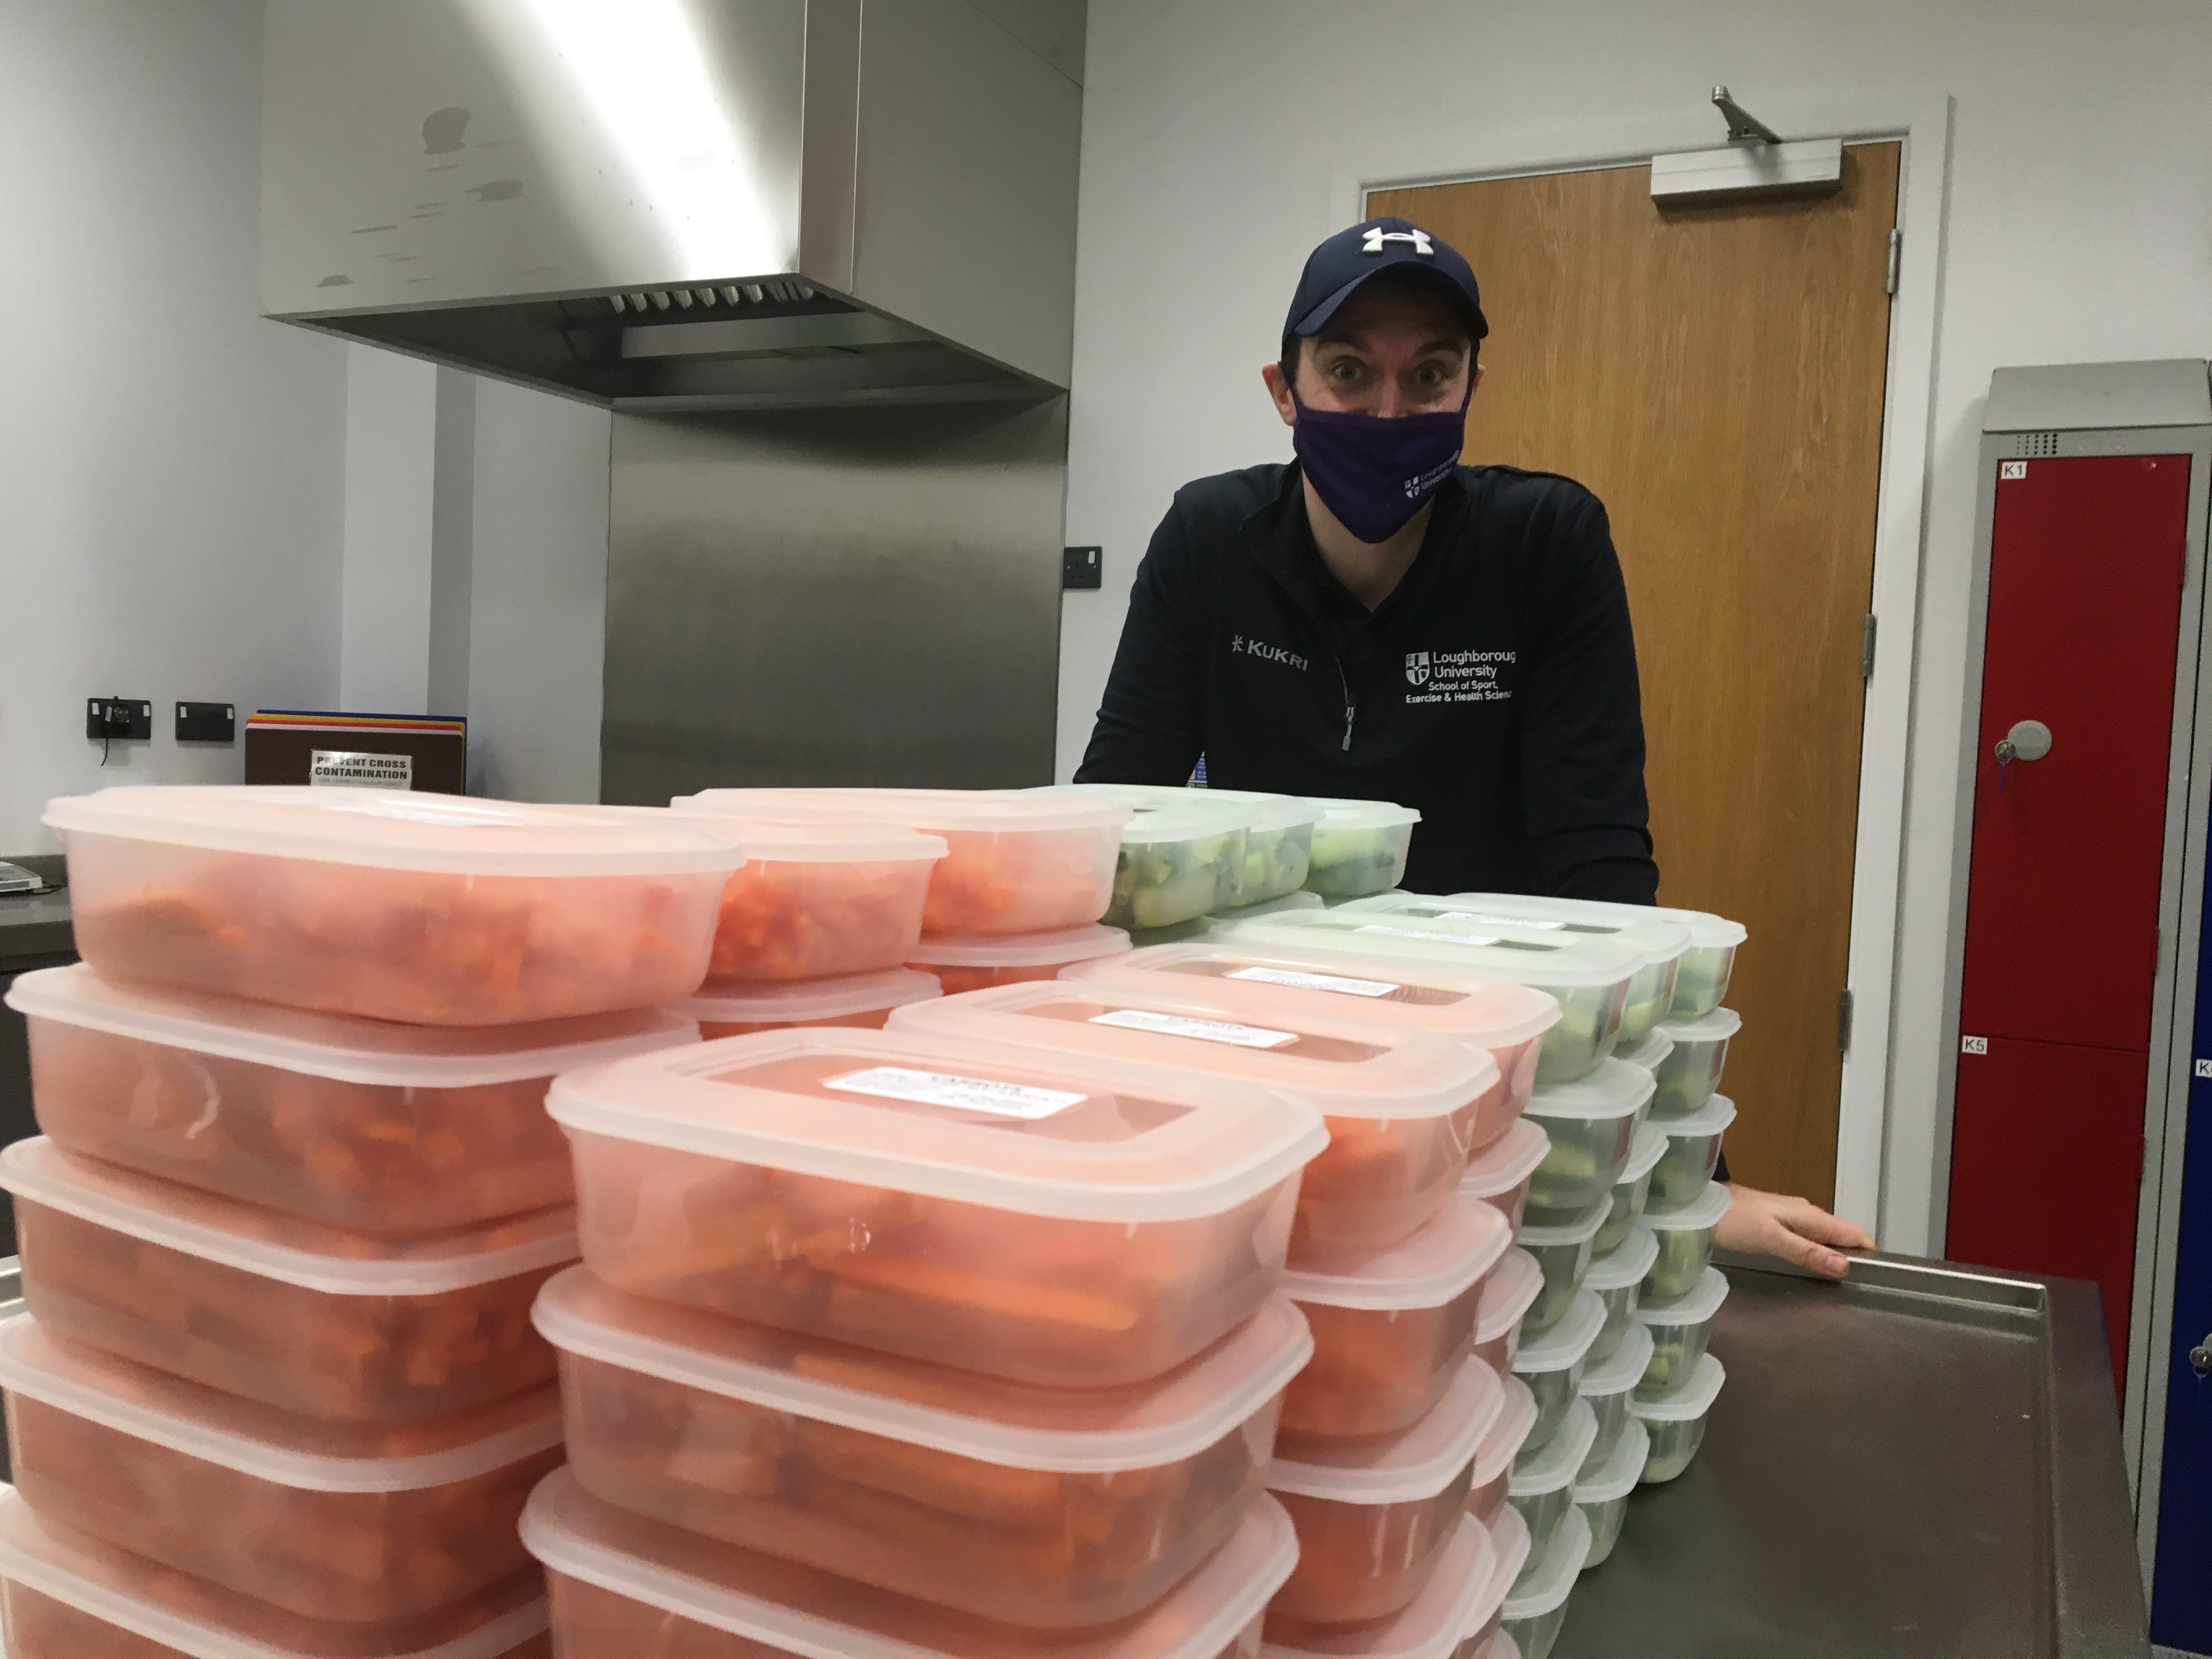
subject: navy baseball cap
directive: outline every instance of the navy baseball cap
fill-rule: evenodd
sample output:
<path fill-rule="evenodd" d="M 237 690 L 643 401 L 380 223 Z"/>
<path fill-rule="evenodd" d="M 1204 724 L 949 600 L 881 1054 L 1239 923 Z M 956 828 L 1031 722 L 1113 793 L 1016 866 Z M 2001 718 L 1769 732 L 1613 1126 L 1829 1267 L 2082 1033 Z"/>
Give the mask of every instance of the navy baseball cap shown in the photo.
<path fill-rule="evenodd" d="M 1441 238 L 1401 217 L 1386 216 L 1368 220 L 1328 238 L 1309 255 L 1291 305 L 1283 337 L 1285 360 L 1290 360 L 1293 339 L 1318 333 L 1364 282 L 1384 270 L 1409 270 L 1430 283 L 1460 312 L 1476 343 L 1487 337 L 1487 323 L 1481 310 L 1477 280 L 1467 260 Z"/>

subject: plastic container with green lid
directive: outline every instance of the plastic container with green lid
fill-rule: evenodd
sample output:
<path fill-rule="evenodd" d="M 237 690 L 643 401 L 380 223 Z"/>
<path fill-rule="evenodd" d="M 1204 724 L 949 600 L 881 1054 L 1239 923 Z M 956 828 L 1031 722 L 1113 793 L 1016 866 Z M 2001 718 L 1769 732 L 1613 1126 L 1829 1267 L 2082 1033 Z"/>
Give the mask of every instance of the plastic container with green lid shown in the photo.
<path fill-rule="evenodd" d="M 1550 1137 L 1550 1151 L 1533 1177 L 1528 1204 L 1533 1211 L 1580 1211 L 1610 1200 L 1613 1188 L 1622 1180 L 1632 1155 L 1638 1117 L 1652 1095 L 1651 1074 L 1623 1062 L 1610 1060 L 1575 1082 L 1538 1085 L 1524 1114 Z"/>
<path fill-rule="evenodd" d="M 1133 814 L 1127 805 L 1095 796 L 1057 791 L 862 788 L 830 789 L 745 788 L 708 790 L 671 803 L 678 811 L 808 824 L 891 824 L 941 838 L 949 850 L 931 872 L 922 921 L 923 933 L 959 935 L 1019 933 L 1097 923 L 1111 902 L 1122 827 Z"/>
<path fill-rule="evenodd" d="M 535 1312 L 538 1328 L 561 1352 L 569 1462 L 585 1489 L 629 1512 L 988 1620 L 1056 1629 L 1094 1626 L 1140 1613 L 1230 1537 L 1264 1488 L 1283 1391 L 1315 1350 L 1303 1319 L 1288 1302 L 1273 1297 L 1228 1336 L 1165 1377 L 1118 1389 L 1073 1390 L 1013 1383 L 623 1296 L 575 1268 L 548 1284 Z"/>
<path fill-rule="evenodd" d="M 928 973 L 896 968 L 886 970 L 829 979 L 750 985 L 706 985 L 694 996 L 671 1006 L 670 1012 L 696 1022 L 700 1036 L 708 1041 L 810 1024 L 880 1030 L 894 1008 L 944 994 L 939 981 Z"/>
<path fill-rule="evenodd" d="M 167 1567 L 309 1619 L 370 1622 L 426 1615 L 509 1579 L 528 1565 L 513 1531 L 530 1486 L 562 1459 L 561 1399 L 550 1385 L 405 1431 L 312 1422 L 53 1338 L 23 1315 L 0 1324 L 0 1389 L 5 1390 L 15 1484 L 38 1514 Z"/>
<path fill-rule="evenodd" d="M 1561 1004 L 1561 1018 L 1545 1033 L 1536 1080 L 1540 1083 L 1570 1081 L 1587 1074 L 1614 1051 L 1628 986 L 1644 964 L 1643 954 L 1616 940 L 1503 925 L 1479 935 L 1437 921 L 1404 915 L 1365 913 L 1341 906 L 1321 911 L 1285 914 L 1216 930 L 1218 937 L 1278 951 L 1457 969 L 1477 977 L 1502 980 L 1546 993 Z"/>
<path fill-rule="evenodd" d="M 1660 1029 L 1671 1042 L 1668 1055 L 1654 1068 L 1656 1089 L 1651 1109 L 1654 1117 L 1677 1117 L 1695 1112 L 1715 1091 L 1720 1085 L 1729 1042 L 1741 1029 L 1741 1018 L 1733 1009 L 1719 1008 L 1695 1019 L 1668 1024 Z"/>
<path fill-rule="evenodd" d="M 1609 1358 L 1632 1326 L 1632 1317 L 1639 1298 L 1642 1282 L 1658 1255 L 1656 1237 L 1648 1228 L 1633 1224 L 1625 1239 L 1608 1252 L 1594 1256 L 1582 1279 L 1582 1287 L 1597 1295 L 1606 1309 L 1606 1322 L 1591 1352 L 1590 1363 L 1596 1364 Z"/>
<path fill-rule="evenodd" d="M 1327 899 L 1339 900 L 1379 893 L 1396 887 L 1403 876 L 1414 828 L 1422 816 L 1414 809 L 1387 802 L 1317 798 L 1307 803 L 1321 811 L 1311 834 L 1310 866 L 1304 885 Z"/>
<path fill-rule="evenodd" d="M 1089 923 L 1081 927 L 1013 935 L 932 936 L 923 939 L 908 956 L 908 967 L 934 975 L 947 995 L 1005 985 L 1054 979 L 1073 967 L 1128 953 L 1132 943 L 1125 930 Z"/>
<path fill-rule="evenodd" d="M 1638 1047 L 1668 1013 L 1673 1003 L 1678 965 L 1692 944 L 1689 929 L 1650 907 L 1504 893 L 1462 893 L 1437 897 L 1400 894 L 1364 902 L 1346 908 L 1388 908 L 1403 914 L 1445 919 L 1480 933 L 1496 923 L 1535 927 L 1577 934 L 1618 939 L 1641 952 L 1642 963 L 1630 987 L 1622 1016 L 1620 1042 L 1624 1048 Z"/>
<path fill-rule="evenodd" d="M 1271 1608 L 1259 1659 L 1455 1659 L 1468 1632 L 1490 1621 L 1490 1600 L 1498 1583 L 1496 1547 L 1488 1531 L 1470 1517 L 1461 1516 L 1422 1592 L 1394 1614 L 1378 1620 L 1336 1629 L 1304 1623 Z"/>
<path fill-rule="evenodd" d="M 532 1496 L 521 1520 L 521 1541 L 547 1570 L 556 1650 L 579 1659 L 609 1659 L 611 1655 L 726 1656 L 739 1659 L 1050 1659 L 1064 1650 L 1068 1659 L 1253 1659 L 1267 1601 L 1296 1562 L 1296 1538 L 1282 1510 L 1262 1493 L 1224 1543 L 1155 1605 L 1132 1620 L 1104 1629 L 1060 1633 L 1002 1625 L 732 1546 L 622 1510 L 595 1498 L 565 1468 L 548 1477 Z"/>
<path fill-rule="evenodd" d="M 728 836 L 670 817 L 619 821 L 558 807 L 434 794 L 334 787 L 138 786 L 49 801 L 43 822 L 61 831 L 69 857 L 76 949 L 104 977 L 169 985 L 295 1007 L 418 1024 L 472 1026 L 518 1024 L 661 1005 L 691 993 L 706 976 L 725 883 L 744 854 Z"/>
<path fill-rule="evenodd" d="M 1002 988 L 898 1010 L 889 1027 L 961 1043 L 1113 1060 L 1252 1085 L 1304 1102 L 1327 1118 L 1330 1145 L 1306 1170 L 1299 1186 L 1291 1260 L 1303 1266 L 1322 1266 L 1387 1248 L 1407 1237 L 1452 1200 L 1471 1149 L 1497 1136 L 1505 1121 L 1505 1098 L 1497 1066 L 1486 1052 L 1428 1032 L 1370 1023 L 1351 1012 L 1267 1012 L 1218 997 L 1206 981 L 1137 988 L 1075 977 L 1054 982 Z"/>
<path fill-rule="evenodd" d="M 1658 1484 L 1674 1479 L 1686 1468 L 1702 1446 L 1710 1413 L 1725 1382 L 1725 1370 L 1719 1359 L 1709 1352 L 1700 1357 L 1687 1380 L 1668 1393 L 1652 1395 L 1640 1391 L 1632 1397 L 1631 1412 L 1645 1427 L 1650 1438 L 1642 1479 L 1645 1483 Z"/>
<path fill-rule="evenodd" d="M 1607 1216 L 1592 1245 L 1595 1255 L 1604 1255 L 1619 1249 L 1649 1206 L 1652 1171 L 1666 1154 L 1669 1143 L 1658 1127 L 1648 1121 L 1638 1125 L 1632 1139 L 1629 1158 L 1613 1188 Z"/>
<path fill-rule="evenodd" d="M 1105 1388 L 1156 1376 L 1186 1361 L 1254 1313 L 1273 1289 L 1285 1258 L 1301 1170 L 1328 1141 L 1316 1109 L 1232 1076 L 1131 1065 L 1102 1054 L 1019 1049 L 930 1036 L 897 1024 L 924 1008 L 1056 988 L 1012 987 L 902 1008 L 887 1031 L 805 1026 L 663 1052 L 557 1079 L 547 1106 L 574 1146 L 582 1255 L 595 1274 L 618 1289 L 738 1318 L 1012 1379 L 1076 1388 Z"/>
<path fill-rule="evenodd" d="M 318 1223 L 381 1235 L 419 1235 L 471 1226 L 572 1200 L 568 1142 L 544 1112 L 544 1092 L 558 1072 L 697 1039 L 691 1020 L 659 1010 L 628 1011 L 539 1024 L 474 1028 L 413 1026 L 249 1002 L 173 988 L 112 982 L 82 964 L 19 975 L 4 1000 L 27 1020 L 33 1096 L 40 1127 L 62 1150 Z"/>
<path fill-rule="evenodd" d="M 15 1659 L 545 1659 L 548 1620 L 543 1577 L 534 1565 L 431 1613 L 359 1622 L 298 1613 L 152 1563 L 46 1516 L 35 1516 L 20 1493 L 0 1488 L 0 1589 Z"/>

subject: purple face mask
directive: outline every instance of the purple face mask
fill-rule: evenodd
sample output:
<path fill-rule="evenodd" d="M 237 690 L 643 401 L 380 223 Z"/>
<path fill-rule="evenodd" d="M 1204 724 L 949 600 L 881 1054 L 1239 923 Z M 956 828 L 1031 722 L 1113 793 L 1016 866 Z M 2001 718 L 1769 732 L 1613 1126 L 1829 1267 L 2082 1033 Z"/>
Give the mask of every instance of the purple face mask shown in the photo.
<path fill-rule="evenodd" d="M 1304 474 L 1331 512 L 1360 542 L 1383 543 L 1408 522 L 1451 473 L 1463 447 L 1465 416 L 1472 397 L 1472 386 L 1457 410 L 1387 417 L 1356 413 L 1312 410 L 1294 398 L 1298 416 L 1293 428 L 1293 445 Z"/>

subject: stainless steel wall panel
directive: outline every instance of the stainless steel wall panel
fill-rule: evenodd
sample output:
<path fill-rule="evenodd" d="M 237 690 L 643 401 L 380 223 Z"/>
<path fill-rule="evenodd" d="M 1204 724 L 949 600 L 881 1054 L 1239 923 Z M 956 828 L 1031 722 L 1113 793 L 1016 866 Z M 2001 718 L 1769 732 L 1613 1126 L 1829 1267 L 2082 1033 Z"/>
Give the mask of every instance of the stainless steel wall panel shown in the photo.
<path fill-rule="evenodd" d="M 1066 430 L 1065 399 L 1024 406 L 1000 404 L 714 416 L 618 415 L 615 417 L 601 789 L 607 801 L 647 805 L 718 784 L 1018 786 L 1050 781 L 1054 757 Z"/>

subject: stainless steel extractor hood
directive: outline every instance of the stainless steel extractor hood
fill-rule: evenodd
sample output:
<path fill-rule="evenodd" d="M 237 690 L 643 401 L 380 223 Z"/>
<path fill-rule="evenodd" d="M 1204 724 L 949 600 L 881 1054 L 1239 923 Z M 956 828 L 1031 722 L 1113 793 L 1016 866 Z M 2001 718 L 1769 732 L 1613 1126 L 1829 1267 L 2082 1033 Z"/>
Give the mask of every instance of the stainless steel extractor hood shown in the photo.
<path fill-rule="evenodd" d="M 1042 396 L 1066 385 L 1071 341 L 1084 0 L 268 0 L 261 258 L 264 306 L 270 316 L 617 407 L 678 410 Z"/>

